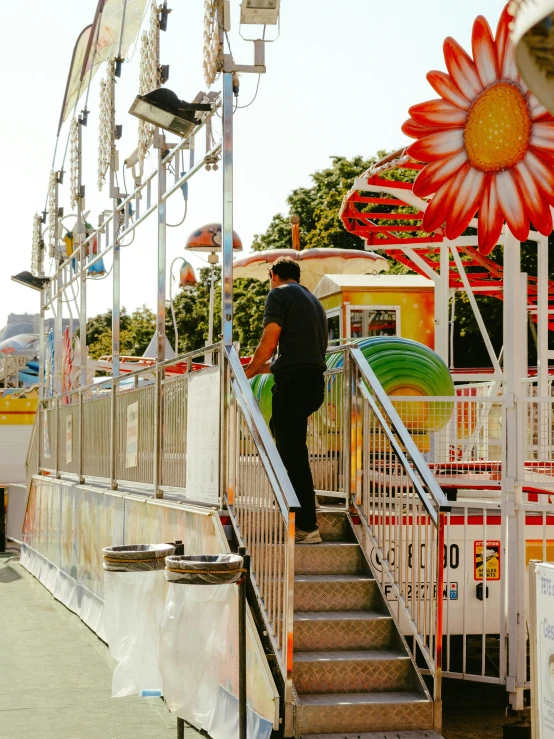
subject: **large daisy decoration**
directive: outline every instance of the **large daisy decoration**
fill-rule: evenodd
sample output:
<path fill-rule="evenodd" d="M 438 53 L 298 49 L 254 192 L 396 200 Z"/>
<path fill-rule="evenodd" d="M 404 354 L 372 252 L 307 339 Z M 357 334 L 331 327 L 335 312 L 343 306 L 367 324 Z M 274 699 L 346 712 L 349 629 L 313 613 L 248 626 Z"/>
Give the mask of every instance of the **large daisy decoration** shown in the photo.
<path fill-rule="evenodd" d="M 443 228 L 447 239 L 455 239 L 461 235 L 478 211 L 478 242 L 481 253 L 488 254 L 497 243 L 504 221 L 518 240 L 526 241 L 531 223 L 541 234 L 549 235 L 553 227 L 550 205 L 554 205 L 554 118 L 530 92 L 519 75 L 515 62 L 513 45 L 508 36 L 512 17 L 505 6 L 494 38 L 486 18 L 480 16 L 475 20 L 472 33 L 473 58 L 450 36 L 444 41 L 444 56 L 448 72 L 430 71 L 426 78 L 440 97 L 409 108 L 410 118 L 402 126 L 403 133 L 418 140 L 409 146 L 408 153 L 413 159 L 425 163 L 413 186 L 414 193 L 422 198 L 430 198 L 422 223 L 423 230 L 430 232 Z"/>

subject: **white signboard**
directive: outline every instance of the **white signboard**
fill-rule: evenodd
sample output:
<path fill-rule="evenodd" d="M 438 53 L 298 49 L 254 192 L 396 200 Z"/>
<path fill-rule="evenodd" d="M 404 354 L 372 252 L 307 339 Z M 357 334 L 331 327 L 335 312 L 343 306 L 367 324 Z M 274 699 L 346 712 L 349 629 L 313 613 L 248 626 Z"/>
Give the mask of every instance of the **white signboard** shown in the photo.
<path fill-rule="evenodd" d="M 190 374 L 187 401 L 186 458 L 186 495 L 189 500 L 217 504 L 219 499 L 219 446 L 220 424 L 220 376 L 218 368 Z"/>
<path fill-rule="evenodd" d="M 48 426 L 48 415 L 46 410 L 42 410 L 43 424 L 43 438 L 42 442 L 43 446 L 43 454 L 45 458 L 51 458 L 51 450 L 49 437 Z"/>
<path fill-rule="evenodd" d="M 554 739 L 554 564 L 539 563 L 536 567 L 536 621 L 536 655 L 535 680 L 536 688 L 534 698 L 538 715 L 538 726 L 537 739 Z"/>
<path fill-rule="evenodd" d="M 126 468 L 137 467 L 138 445 L 138 401 L 127 406 L 126 448 Z"/>
<path fill-rule="evenodd" d="M 66 442 L 65 446 L 66 450 L 66 464 L 70 464 L 72 460 L 72 440 L 73 418 L 72 414 L 66 415 L 66 427 L 65 432 Z"/>

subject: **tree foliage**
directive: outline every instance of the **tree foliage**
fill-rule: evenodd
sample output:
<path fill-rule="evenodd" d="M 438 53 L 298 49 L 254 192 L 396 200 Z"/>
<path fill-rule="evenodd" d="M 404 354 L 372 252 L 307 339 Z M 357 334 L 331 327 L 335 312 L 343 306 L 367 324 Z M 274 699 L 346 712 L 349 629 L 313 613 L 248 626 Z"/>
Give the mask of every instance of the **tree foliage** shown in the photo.
<path fill-rule="evenodd" d="M 287 212 L 274 215 L 266 231 L 254 237 L 253 250 L 292 248 L 290 215 L 300 215 L 301 248 L 325 247 L 361 249 L 365 246 L 360 238 L 347 232 L 339 218 L 339 211 L 344 195 L 352 187 L 354 179 L 388 153 L 380 150 L 373 158 L 331 156 L 331 165 L 311 175 L 312 186 L 295 188 L 287 198 Z M 208 335 L 210 268 L 200 270 L 199 283 L 193 291 L 180 290 L 174 300 L 175 315 L 179 337 L 179 353 L 203 348 Z M 255 280 L 237 279 L 234 283 L 234 330 L 243 354 L 252 353 L 261 337 L 263 310 L 269 284 Z M 491 364 L 467 295 L 460 291 L 455 298 L 454 358 L 456 367 L 485 367 Z M 128 315 L 123 308 L 121 316 L 121 353 L 141 356 L 155 331 L 155 315 L 144 306 Z M 92 358 L 111 353 L 111 311 L 87 321 L 87 340 Z M 502 300 L 477 294 L 476 299 L 497 355 L 502 347 Z M 221 273 L 218 267 L 215 273 L 214 341 L 219 340 L 221 320 Z M 533 275 L 537 274 L 536 244 L 529 242 L 522 246 L 522 269 Z M 391 180 L 414 181 L 417 171 L 397 169 L 384 173 L 384 177 Z M 175 345 L 175 333 L 169 305 L 166 312 L 166 333 L 171 345 Z M 404 266 L 390 259 L 390 273 L 408 273 Z M 497 247 L 491 256 L 492 260 L 502 265 L 503 247 Z M 533 332 L 529 332 L 530 364 L 535 361 Z M 554 269 L 554 245 L 550 241 L 550 263 Z M 378 205 L 379 212 L 387 212 L 388 206 Z M 414 210 L 406 207 L 403 212 L 410 213 Z M 377 206 L 368 206 L 369 211 Z"/>

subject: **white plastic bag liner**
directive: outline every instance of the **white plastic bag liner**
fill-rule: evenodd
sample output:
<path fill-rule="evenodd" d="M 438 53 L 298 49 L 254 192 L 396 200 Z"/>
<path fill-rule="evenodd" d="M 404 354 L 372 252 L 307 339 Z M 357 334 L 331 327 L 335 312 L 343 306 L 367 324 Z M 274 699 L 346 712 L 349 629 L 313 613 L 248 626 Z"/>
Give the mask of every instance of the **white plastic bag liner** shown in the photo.
<path fill-rule="evenodd" d="M 218 706 L 219 691 L 223 675 L 236 673 L 238 682 L 238 617 L 237 587 L 233 585 L 192 585 L 176 584 L 169 582 L 160 638 L 160 662 L 162 671 L 164 697 L 170 711 L 200 729 L 207 729 Z M 237 663 L 237 669 L 229 671 L 226 664 L 229 657 Z M 238 685 L 233 692 L 238 692 Z"/>
<path fill-rule="evenodd" d="M 207 731 L 211 739 L 226 739 L 239 736 L 239 703 L 237 697 L 220 685 L 217 708 L 213 713 Z M 247 705 L 247 739 L 270 739 L 273 727 L 271 722 L 261 716 Z"/>
<path fill-rule="evenodd" d="M 160 625 L 163 615 L 166 584 L 164 570 L 137 572 L 117 572 L 106 570 L 104 574 L 104 628 L 111 655 L 119 662 L 113 673 L 112 688 L 112 697 L 122 697 L 139 694 L 143 691 L 159 691 L 162 687 L 162 679 L 159 667 L 159 647 Z"/>

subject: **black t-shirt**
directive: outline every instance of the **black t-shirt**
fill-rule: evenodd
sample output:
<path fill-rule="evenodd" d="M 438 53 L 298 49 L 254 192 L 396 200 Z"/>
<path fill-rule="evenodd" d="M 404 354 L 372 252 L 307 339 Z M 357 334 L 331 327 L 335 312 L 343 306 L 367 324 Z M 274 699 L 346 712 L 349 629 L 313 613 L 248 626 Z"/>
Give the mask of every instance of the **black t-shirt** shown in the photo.
<path fill-rule="evenodd" d="M 264 328 L 270 323 L 277 323 L 282 328 L 278 346 L 278 356 L 271 361 L 271 372 L 276 375 L 284 371 L 312 368 L 326 371 L 325 357 L 327 345 L 327 319 L 323 307 L 317 298 L 305 287 L 295 282 L 291 282 L 271 290 L 266 300 L 263 323 Z"/>

